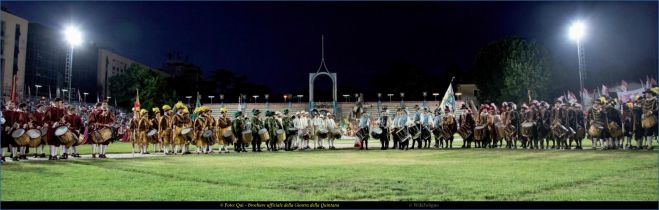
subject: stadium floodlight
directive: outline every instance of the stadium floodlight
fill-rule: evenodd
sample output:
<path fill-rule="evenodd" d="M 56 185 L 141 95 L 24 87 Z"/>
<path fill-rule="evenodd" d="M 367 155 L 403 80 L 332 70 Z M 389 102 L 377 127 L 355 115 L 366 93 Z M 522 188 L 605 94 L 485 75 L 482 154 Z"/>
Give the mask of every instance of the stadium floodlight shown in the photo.
<path fill-rule="evenodd" d="M 582 41 L 586 33 L 586 27 L 584 21 L 575 21 L 569 28 L 568 34 L 571 39 L 575 41 L 577 45 L 578 57 L 578 68 L 580 88 L 580 94 L 583 101 L 583 76 L 582 76 L 585 72 L 586 68 L 585 67 L 585 59 L 584 50 L 582 46 Z"/>
<path fill-rule="evenodd" d="M 582 21 L 576 21 L 570 26 L 569 30 L 569 34 L 570 38 L 576 41 L 576 42 L 580 42 L 583 38 L 585 35 L 586 26 L 585 25 Z"/>

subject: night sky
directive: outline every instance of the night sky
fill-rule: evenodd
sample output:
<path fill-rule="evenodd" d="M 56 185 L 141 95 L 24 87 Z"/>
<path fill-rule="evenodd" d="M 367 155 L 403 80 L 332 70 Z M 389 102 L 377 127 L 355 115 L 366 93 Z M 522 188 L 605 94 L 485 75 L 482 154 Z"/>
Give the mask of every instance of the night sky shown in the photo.
<path fill-rule="evenodd" d="M 582 19 L 589 25 L 584 44 L 591 89 L 602 82 L 616 82 L 623 78 L 633 83 L 648 75 L 656 75 L 658 62 L 657 33 L 657 2 L 416 2 L 412 3 L 394 2 L 72 2 L 3 2 L 3 6 L 18 16 L 55 28 L 60 28 L 69 23 L 75 23 L 83 30 L 87 39 L 127 57 L 154 67 L 163 65 L 167 51 L 177 51 L 189 55 L 193 63 L 199 65 L 204 72 L 221 67 L 248 76 L 250 81 L 270 86 L 274 92 L 299 91 L 307 90 L 308 72 L 315 72 L 320 62 L 320 36 L 325 35 L 326 61 L 330 70 L 338 73 L 339 86 L 345 85 L 368 89 L 368 77 L 390 68 L 393 64 L 402 62 L 418 66 L 438 77 L 449 76 L 443 73 L 450 64 L 458 64 L 463 71 L 470 71 L 478 50 L 487 44 L 511 36 L 516 36 L 538 41 L 550 51 L 554 65 L 552 69 L 566 78 L 565 82 L 578 87 L 576 44 L 567 38 L 567 28 L 573 20 Z M 316 88 L 327 89 L 331 86 L 329 78 L 318 80 Z"/>

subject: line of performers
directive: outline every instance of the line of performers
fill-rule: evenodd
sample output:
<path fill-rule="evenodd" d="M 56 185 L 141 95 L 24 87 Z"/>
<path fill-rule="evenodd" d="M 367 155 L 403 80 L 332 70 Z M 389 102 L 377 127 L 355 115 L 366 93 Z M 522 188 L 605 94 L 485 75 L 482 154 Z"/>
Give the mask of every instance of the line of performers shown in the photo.
<path fill-rule="evenodd" d="M 2 135 L 1 139 L 2 153 L 2 161 L 5 162 L 5 148 L 9 148 L 12 160 L 27 159 L 28 148 L 34 148 L 34 158 L 45 158 L 44 147 L 49 145 L 50 151 L 49 160 L 68 159 L 70 154 L 73 157 L 80 157 L 77 147 L 83 144 L 91 144 L 94 158 L 98 154 L 99 158 L 106 158 L 106 151 L 111 139 L 115 134 L 119 124 L 115 123 L 115 115 L 109 111 L 107 103 L 97 103 L 93 110 L 89 112 L 83 112 L 75 106 L 65 106 L 62 99 L 56 98 L 48 105 L 44 103 L 37 104 L 35 112 L 28 112 L 27 105 L 23 103 L 16 105 L 12 102 L 7 102 L 2 113 Z"/>
<path fill-rule="evenodd" d="M 151 109 L 155 116 L 149 117 L 147 109 L 135 110 L 134 116 L 129 122 L 128 138 L 138 148 L 140 153 L 148 154 L 148 144 L 155 144 L 154 149 L 157 153 L 159 149 L 166 154 L 191 154 L 190 145 L 196 145 L 195 153 L 201 153 L 208 154 L 214 152 L 213 145 L 218 145 L 217 152 L 229 152 L 229 146 L 233 144 L 235 152 L 247 152 L 247 147 L 251 146 L 252 152 L 261 152 L 263 143 L 268 151 L 277 151 L 282 149 L 288 151 L 299 149 L 303 150 L 311 148 L 308 142 L 312 141 L 315 149 L 325 149 L 324 143 L 327 139 L 328 149 L 335 149 L 334 141 L 342 136 L 331 112 L 313 110 L 310 117 L 308 112 L 298 112 L 291 115 L 287 109 L 282 112 L 266 111 L 264 118 L 259 109 L 253 109 L 251 118 L 241 111 L 235 113 L 232 120 L 228 113 L 226 108 L 221 108 L 219 116 L 215 119 L 212 114 L 212 110 L 205 106 L 197 107 L 191 115 L 186 106 L 180 102 L 175 105 L 176 113 L 167 105 L 162 106 L 163 115 L 158 108 Z"/>
<path fill-rule="evenodd" d="M 602 97 L 594 101 L 592 106 L 584 113 L 581 104 L 564 102 L 560 97 L 551 107 L 548 102 L 534 100 L 518 109 L 516 104 L 511 102 L 503 102 L 499 108 L 494 104 L 482 104 L 479 110 L 472 102 L 462 105 L 460 116 L 454 116 L 448 107 L 443 108 L 444 115 L 436 108 L 432 114 L 427 108 L 415 105 L 413 114 L 402 108 L 398 108 L 392 120 L 388 110 L 384 107 L 374 125 L 370 125 L 369 117 L 364 109 L 359 108 L 357 114 L 359 129 L 355 146 L 368 150 L 368 136 L 381 140 L 381 149 L 388 149 L 390 136 L 393 140 L 392 149 L 414 149 L 415 145 L 419 148 L 429 148 L 433 136 L 435 140 L 434 147 L 453 148 L 454 133 L 458 133 L 464 139 L 462 148 L 471 148 L 472 144 L 477 148 L 488 148 L 503 147 L 514 148 L 520 147 L 526 149 L 572 149 L 574 143 L 576 149 L 583 149 L 582 140 L 587 136 L 592 142 L 592 149 L 640 149 L 645 148 L 652 149 L 652 142 L 657 139 L 657 97 L 659 87 L 654 87 L 645 91 L 643 96 L 636 97 L 624 104 L 618 104 L 617 100 L 606 97 Z M 636 146 L 632 146 L 632 139 L 636 139 Z"/>

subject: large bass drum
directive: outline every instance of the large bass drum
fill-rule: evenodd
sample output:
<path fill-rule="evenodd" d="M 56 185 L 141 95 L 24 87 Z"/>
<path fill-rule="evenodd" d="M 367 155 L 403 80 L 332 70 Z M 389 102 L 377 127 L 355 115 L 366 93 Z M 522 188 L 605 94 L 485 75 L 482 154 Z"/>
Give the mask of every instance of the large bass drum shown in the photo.
<path fill-rule="evenodd" d="M 320 139 L 324 139 L 328 137 L 329 130 L 328 132 L 328 130 L 324 128 L 320 128 L 319 130 L 318 128 L 317 135 Z"/>
<path fill-rule="evenodd" d="M 80 139 L 78 136 L 74 135 L 68 127 L 69 126 L 59 126 L 55 131 L 55 136 L 59 139 L 61 143 L 67 147 L 73 146 L 75 144 L 80 144 Z"/>
<path fill-rule="evenodd" d="M 485 138 L 486 126 L 487 125 L 479 125 L 474 128 L 474 139 L 478 141 L 483 140 Z"/>
<path fill-rule="evenodd" d="M 624 135 L 623 134 L 621 127 L 615 122 L 609 122 L 608 127 L 609 132 L 611 136 L 611 137 L 616 138 L 620 138 Z"/>
<path fill-rule="evenodd" d="M 371 133 L 371 137 L 375 139 L 380 139 L 381 136 L 383 132 L 381 128 L 380 127 L 376 127 L 372 129 Z"/>
<path fill-rule="evenodd" d="M 268 131 L 266 130 L 268 129 L 263 128 L 259 130 L 258 133 L 259 136 L 261 141 L 264 142 L 268 141 L 270 140 L 270 136 Z"/>
<path fill-rule="evenodd" d="M 589 127 L 588 132 L 590 138 L 599 138 L 601 135 L 603 128 L 604 128 L 603 125 L 602 125 L 598 123 L 594 123 Z"/>
<path fill-rule="evenodd" d="M 233 134 L 233 131 L 227 127 L 227 128 L 220 129 L 223 130 L 222 139 L 223 140 L 225 144 L 235 144 L 237 140 Z"/>
<path fill-rule="evenodd" d="M 181 134 L 183 138 L 187 141 L 192 141 L 194 138 L 193 134 L 192 129 L 191 127 L 186 127 L 181 130 Z"/>
<path fill-rule="evenodd" d="M 104 127 L 104 128 L 98 130 L 94 132 L 92 136 L 92 140 L 97 144 L 101 144 L 104 143 L 112 138 L 113 134 L 112 133 L 112 129 L 108 127 Z"/>
<path fill-rule="evenodd" d="M 249 144 L 251 143 L 253 139 L 252 132 L 249 130 L 247 130 L 242 132 L 242 140 L 244 144 Z"/>
<path fill-rule="evenodd" d="M 15 141 L 18 146 L 27 146 L 29 143 L 29 137 L 26 133 L 26 131 L 25 129 L 17 128 L 19 129 L 15 129 L 11 134 L 12 138 L 14 138 Z"/>
<path fill-rule="evenodd" d="M 523 122 L 521 126 L 521 135 L 524 137 L 532 137 L 534 128 L 535 127 L 533 122 Z"/>
<path fill-rule="evenodd" d="M 496 140 L 503 140 L 505 136 L 506 132 L 505 131 L 505 127 L 503 123 L 497 123 L 495 124 L 496 134 Z"/>
<path fill-rule="evenodd" d="M 286 132 L 282 129 L 278 129 L 276 132 L 277 138 L 277 142 L 280 143 L 284 141 L 285 139 L 286 141 Z"/>
<path fill-rule="evenodd" d="M 40 130 L 38 129 L 29 129 L 27 132 L 28 137 L 30 138 L 29 145 L 31 147 L 36 147 L 40 145 L 41 143 L 42 134 Z"/>
<path fill-rule="evenodd" d="M 401 142 L 404 142 L 409 141 L 412 137 L 409 133 L 407 129 L 405 128 L 398 128 L 395 134 Z"/>
<path fill-rule="evenodd" d="M 654 127 L 657 123 L 657 119 L 655 115 L 649 114 L 651 115 L 644 114 L 641 121 L 642 121 L 641 124 L 642 128 L 644 128 L 646 129 Z"/>

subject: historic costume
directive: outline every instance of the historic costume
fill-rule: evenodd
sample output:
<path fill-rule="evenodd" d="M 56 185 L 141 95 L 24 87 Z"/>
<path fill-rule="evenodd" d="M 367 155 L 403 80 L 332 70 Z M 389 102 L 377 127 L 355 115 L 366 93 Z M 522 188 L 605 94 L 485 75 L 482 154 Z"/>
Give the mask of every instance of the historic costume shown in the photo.
<path fill-rule="evenodd" d="M 315 111 L 312 111 L 313 115 L 312 124 L 314 132 L 314 137 L 316 141 L 314 145 L 315 150 L 316 149 L 324 149 L 323 144 L 323 140 L 327 137 L 328 133 L 328 130 L 325 125 L 324 115 L 320 114 L 317 110 L 313 110 Z"/>
<path fill-rule="evenodd" d="M 657 139 L 657 126 L 658 104 L 657 96 L 659 93 L 659 87 L 655 86 L 645 91 L 645 96 L 641 103 L 642 113 L 643 113 L 641 118 L 644 138 L 643 139 L 647 144 L 647 149 L 652 149 L 652 142 Z"/>
<path fill-rule="evenodd" d="M 71 150 L 71 155 L 74 157 L 80 157 L 79 153 L 77 152 L 78 140 L 82 140 L 83 136 L 80 134 L 83 134 L 84 130 L 82 130 L 83 123 L 81 118 L 76 112 L 75 108 L 73 107 L 69 107 L 67 114 L 64 118 L 65 118 L 65 122 L 68 126 L 69 124 L 69 131 L 73 132 L 74 139 L 77 141 L 71 146 L 72 152 Z M 67 146 L 66 151 L 69 151 L 69 148 Z"/>
<path fill-rule="evenodd" d="M 452 148 L 452 144 L 454 139 L 454 134 L 457 130 L 457 125 L 456 120 L 454 116 L 451 112 L 449 108 L 450 107 L 445 107 L 444 114 L 441 121 L 441 132 L 442 138 L 445 142 L 444 147 L 450 149 Z"/>
<path fill-rule="evenodd" d="M 460 116 L 459 123 L 458 133 L 462 138 L 463 139 L 463 143 L 462 148 L 471 148 L 471 144 L 474 139 L 473 136 L 474 129 L 475 125 L 475 121 L 473 116 L 471 112 L 464 103 L 461 108 L 462 112 Z"/>
<path fill-rule="evenodd" d="M 379 139 L 381 143 L 381 150 L 385 150 L 388 149 L 389 145 L 389 129 L 391 122 L 391 121 L 388 115 L 388 110 L 382 110 L 380 111 L 381 115 L 376 122 L 377 126 L 381 129 L 382 132 Z"/>
<path fill-rule="evenodd" d="M 162 108 L 164 115 L 159 119 L 157 123 L 158 131 L 158 139 L 159 137 L 165 154 L 169 154 L 174 150 L 170 151 L 170 149 L 173 145 L 173 130 L 172 126 L 173 120 L 173 113 L 169 105 L 163 105 Z"/>
<path fill-rule="evenodd" d="M 160 122 L 162 121 L 163 117 L 161 114 L 160 109 L 156 107 L 152 108 L 152 112 L 154 112 L 154 116 L 151 120 L 150 125 L 151 123 L 151 127 L 147 134 L 147 136 L 150 132 L 154 131 L 155 133 L 150 136 L 148 136 L 149 140 L 153 145 L 154 147 L 154 153 L 159 151 L 162 152 L 163 142 L 161 137 L 160 136 Z"/>
<path fill-rule="evenodd" d="M 250 128 L 245 129 L 246 124 L 243 115 L 241 111 L 239 111 L 234 114 L 234 118 L 235 118 L 231 123 L 231 130 L 233 134 L 234 138 L 236 138 L 236 142 L 234 145 L 234 150 L 237 152 L 247 152 L 245 148 L 246 143 L 244 142 L 243 138 L 243 131 L 252 129 Z"/>
<path fill-rule="evenodd" d="M 267 147 L 268 151 L 278 151 L 277 146 L 277 130 L 282 129 L 283 129 L 283 127 L 281 123 L 274 117 L 274 112 L 268 111 L 266 111 L 266 118 L 264 123 L 264 127 L 266 128 L 270 138 L 267 142 Z"/>
<path fill-rule="evenodd" d="M 287 151 L 291 151 L 292 149 L 292 142 L 295 137 L 298 134 L 290 133 L 294 130 L 296 130 L 294 126 L 294 122 L 295 116 L 291 117 L 290 115 L 289 117 L 289 111 L 290 110 L 286 109 L 283 112 L 284 116 L 282 118 L 282 125 L 284 130 L 286 134 L 286 138 L 284 142 L 284 150 Z"/>
<path fill-rule="evenodd" d="M 216 130 L 215 134 L 218 141 L 218 152 L 223 152 L 228 153 L 228 146 L 235 143 L 234 142 L 235 135 L 224 135 L 230 133 L 231 127 L 230 129 L 231 123 L 231 121 L 228 115 L 227 110 L 227 109 L 223 107 L 221 108 L 220 109 L 220 114 L 217 119 L 216 124 Z"/>
<path fill-rule="evenodd" d="M 602 143 L 603 139 L 607 139 L 609 135 L 608 129 L 605 123 L 606 119 L 606 115 L 602 109 L 602 107 L 605 103 L 605 99 L 606 98 L 602 97 L 594 103 L 592 107 L 588 110 L 588 118 L 587 123 L 588 135 L 592 142 L 592 148 L 595 149 L 597 148 L 598 141 L 602 147 Z"/>
<path fill-rule="evenodd" d="M 253 138 L 252 143 L 252 152 L 261 152 L 261 144 L 262 140 L 260 136 L 259 137 L 259 132 L 263 127 L 264 129 L 263 122 L 260 118 L 260 111 L 257 109 L 252 110 L 253 116 L 250 121 L 251 125 L 251 129 Z"/>
<path fill-rule="evenodd" d="M 369 133 L 369 129 L 370 125 L 369 120 L 369 115 L 367 114 L 365 109 L 362 109 L 362 112 L 359 121 L 358 128 L 359 126 L 359 130 L 358 132 L 362 135 L 358 135 L 358 136 L 360 143 L 360 150 L 364 150 L 364 149 L 368 150 L 368 139 L 370 138 Z"/>
<path fill-rule="evenodd" d="M 30 118 L 30 122 L 29 129 L 35 129 L 39 130 L 39 134 L 41 134 L 40 140 L 31 146 L 34 147 L 34 158 L 40 157 L 41 158 L 45 158 L 44 147 L 47 143 L 46 141 L 47 135 L 46 136 L 47 130 L 47 126 L 45 122 L 45 106 L 40 103 L 37 107 L 36 112 L 31 113 Z"/>
<path fill-rule="evenodd" d="M 107 138 L 106 140 L 108 130 L 111 135 L 110 125 L 115 122 L 114 115 L 107 110 L 107 103 L 97 103 L 96 108 L 90 115 L 89 119 L 89 123 L 91 130 L 88 132 L 91 133 L 91 138 L 94 143 L 92 147 L 93 152 L 91 157 L 95 158 L 95 150 L 96 146 L 99 146 L 99 158 L 106 158 L 105 152 L 110 142 Z"/>
<path fill-rule="evenodd" d="M 325 120 L 325 124 L 326 126 L 329 131 L 328 138 L 329 149 L 336 149 L 334 143 L 334 142 L 340 135 L 340 130 L 338 126 L 334 120 L 334 116 L 333 114 L 328 112 L 327 114 L 327 118 Z"/>
<path fill-rule="evenodd" d="M 47 141 L 50 146 L 50 153 L 49 160 L 58 160 L 57 153 L 57 149 L 61 144 L 59 139 L 55 138 L 55 131 L 57 127 L 61 125 L 63 118 L 65 114 L 65 111 L 62 99 L 56 98 L 50 107 L 46 110 L 46 114 L 45 121 L 49 125 Z M 60 150 L 61 154 L 66 153 L 65 148 L 61 147 Z"/>
<path fill-rule="evenodd" d="M 183 134 L 184 129 L 192 129 L 192 121 L 189 115 L 188 108 L 179 101 L 175 106 L 177 110 L 176 114 L 173 118 L 173 125 L 174 137 L 173 142 L 175 146 L 174 149 L 174 154 L 178 154 L 179 148 L 182 148 L 182 154 L 189 153 L 188 148 L 186 142 L 191 140 L 192 136 L 190 133 Z M 187 132 L 192 132 L 191 130 Z"/>

